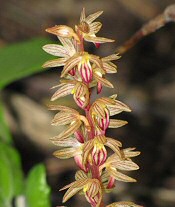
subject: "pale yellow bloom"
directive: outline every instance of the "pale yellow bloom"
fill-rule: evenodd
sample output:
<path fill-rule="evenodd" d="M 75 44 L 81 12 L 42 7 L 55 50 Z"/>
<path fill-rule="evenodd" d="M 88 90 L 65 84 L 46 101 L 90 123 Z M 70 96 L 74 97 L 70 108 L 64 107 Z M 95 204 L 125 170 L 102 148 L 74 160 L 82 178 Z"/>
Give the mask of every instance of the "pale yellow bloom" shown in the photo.
<path fill-rule="evenodd" d="M 77 131 L 80 127 L 82 124 L 86 129 L 88 132 L 90 129 L 89 123 L 85 116 L 81 115 L 75 110 L 69 107 L 58 105 L 50 105 L 49 108 L 51 110 L 59 110 L 60 112 L 56 114 L 53 120 L 52 121 L 52 125 L 56 126 L 65 125 L 69 125 L 66 129 L 59 134 L 59 135 L 49 139 L 53 141 L 56 143 L 56 141 L 58 141 L 63 140 L 69 137 Z"/>
<path fill-rule="evenodd" d="M 78 106 L 84 109 L 89 103 L 89 91 L 87 86 L 83 83 L 79 81 L 71 80 L 61 80 L 62 83 L 56 86 L 52 87 L 53 89 L 58 88 L 59 88 L 53 95 L 51 98 L 51 101 L 55 101 L 55 100 L 68 95 L 73 94 L 73 97 Z"/>
<path fill-rule="evenodd" d="M 114 42 L 114 40 L 102 37 L 96 37 L 96 34 L 100 29 L 102 25 L 100 22 L 94 22 L 94 20 L 100 16 L 103 12 L 104 11 L 99 11 L 86 17 L 85 12 L 85 10 L 84 7 L 81 13 L 80 19 L 80 23 L 77 27 L 76 25 L 76 31 L 81 33 L 82 34 L 84 39 L 89 42 L 97 43 L 101 43 Z"/>
<path fill-rule="evenodd" d="M 60 190 L 64 190 L 68 188 L 69 188 L 66 192 L 63 198 L 63 203 L 70 199 L 72 196 L 79 192 L 83 193 L 85 196 L 87 200 L 91 205 L 93 207 L 99 207 L 102 197 L 102 191 L 100 181 L 97 179 L 89 178 L 84 172 L 80 170 L 81 171 L 77 171 L 76 176 L 75 174 L 76 181 L 73 182 L 68 185 L 67 185 Z"/>
<path fill-rule="evenodd" d="M 130 157 L 134 157 L 140 154 L 140 152 L 136 151 L 132 151 L 136 148 L 126 148 L 128 149 L 121 150 L 121 157 L 116 154 L 116 153 L 110 156 L 103 165 L 100 166 L 100 170 L 102 173 L 102 171 L 105 167 L 105 171 L 103 171 L 103 179 L 104 183 L 106 180 L 108 183 L 107 188 L 111 188 L 115 186 L 114 185 L 115 180 L 126 182 L 136 182 L 136 180 L 120 172 L 121 171 L 129 171 L 138 170 L 139 168 L 139 166 L 130 159 Z"/>
<path fill-rule="evenodd" d="M 102 133 L 109 127 L 111 128 L 115 128 L 120 127 L 126 124 L 127 124 L 127 122 L 122 120 L 110 119 L 110 116 L 112 116 L 122 112 L 123 111 L 130 112 L 130 108 L 128 106 L 121 102 L 117 100 L 115 100 L 116 96 L 114 95 L 108 98 L 106 97 L 104 97 L 98 99 L 91 105 L 90 110 L 90 115 L 91 115 L 94 126 L 97 130 L 96 132 L 97 134 L 98 135 Z"/>

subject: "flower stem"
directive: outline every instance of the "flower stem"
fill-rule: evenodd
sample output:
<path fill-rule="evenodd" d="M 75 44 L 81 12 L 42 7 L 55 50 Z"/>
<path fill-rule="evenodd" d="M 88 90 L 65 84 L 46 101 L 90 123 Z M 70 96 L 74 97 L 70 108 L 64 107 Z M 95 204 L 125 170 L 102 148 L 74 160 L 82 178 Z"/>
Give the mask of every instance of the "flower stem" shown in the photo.
<path fill-rule="evenodd" d="M 84 84 L 86 84 L 88 88 L 89 92 L 89 102 L 85 109 L 84 110 L 86 115 L 86 119 L 87 119 L 89 123 L 90 129 L 88 132 L 88 137 L 87 141 L 88 140 L 94 139 L 95 135 L 95 129 L 93 123 L 92 118 L 89 111 L 91 104 L 91 89 L 89 88 L 89 84 L 88 84 L 84 82 Z M 95 165 L 92 161 L 92 165 L 90 165 L 90 169 L 92 176 L 92 178 L 97 179 L 98 179 L 102 186 L 100 171 L 99 170 L 99 166 Z M 80 43 L 78 45 L 80 51 L 83 52 L 84 52 L 84 40 L 82 35 L 80 33 L 78 29 L 77 33 L 80 40 Z M 101 202 L 99 206 L 100 207 L 104 207 L 103 194 L 102 192 L 101 198 L 102 196 Z M 105 135 L 105 132 L 104 133 Z"/>

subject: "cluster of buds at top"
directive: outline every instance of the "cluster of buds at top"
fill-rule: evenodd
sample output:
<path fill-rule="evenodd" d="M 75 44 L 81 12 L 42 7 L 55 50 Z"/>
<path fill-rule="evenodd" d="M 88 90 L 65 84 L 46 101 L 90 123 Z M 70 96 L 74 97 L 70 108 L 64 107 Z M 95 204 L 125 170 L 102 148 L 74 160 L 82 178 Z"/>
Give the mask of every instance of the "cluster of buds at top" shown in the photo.
<path fill-rule="evenodd" d="M 97 94 L 101 92 L 103 86 L 113 88 L 113 85 L 105 77 L 105 73 L 117 73 L 117 67 L 112 61 L 119 59 L 119 54 L 113 54 L 106 57 L 101 57 L 91 54 L 84 50 L 84 41 L 93 42 L 97 48 L 103 43 L 113 42 L 113 40 L 106 38 L 95 36 L 103 24 L 94 20 L 102 14 L 102 10 L 86 17 L 84 8 L 81 13 L 79 24 L 75 26 L 75 29 L 64 25 L 59 25 L 46 29 L 46 31 L 57 36 L 61 44 L 49 44 L 42 47 L 46 52 L 57 57 L 57 59 L 51 60 L 46 62 L 42 67 L 54 67 L 63 66 L 60 84 L 52 88 L 57 89 L 51 98 L 51 102 L 63 97 L 72 94 L 74 100 L 79 107 L 85 111 L 83 116 L 76 110 L 66 106 L 58 105 L 50 105 L 48 109 L 58 111 L 51 123 L 56 126 L 64 125 L 66 129 L 57 136 L 50 139 L 53 143 L 61 148 L 53 154 L 60 159 L 74 158 L 74 159 L 79 168 L 75 176 L 76 181 L 62 188 L 61 190 L 68 189 L 63 198 L 63 202 L 65 202 L 78 192 L 85 195 L 85 197 L 92 207 L 104 207 L 103 194 L 111 191 L 115 186 L 115 181 L 132 182 L 137 181 L 122 172 L 125 171 L 138 170 L 139 166 L 130 159 L 140 154 L 135 148 L 130 148 L 122 149 L 122 143 L 116 139 L 106 136 L 106 132 L 107 128 L 118 128 L 128 123 L 124 120 L 110 119 L 111 116 L 118 114 L 124 111 L 129 113 L 131 110 L 127 105 L 118 100 L 116 94 L 109 97 L 102 97 L 95 100 L 95 102 L 91 103 L 91 92 L 95 86 L 97 90 Z M 132 202 L 114 202 L 106 207 L 140 207 Z M 107 154 L 107 148 L 113 151 L 113 155 Z"/>

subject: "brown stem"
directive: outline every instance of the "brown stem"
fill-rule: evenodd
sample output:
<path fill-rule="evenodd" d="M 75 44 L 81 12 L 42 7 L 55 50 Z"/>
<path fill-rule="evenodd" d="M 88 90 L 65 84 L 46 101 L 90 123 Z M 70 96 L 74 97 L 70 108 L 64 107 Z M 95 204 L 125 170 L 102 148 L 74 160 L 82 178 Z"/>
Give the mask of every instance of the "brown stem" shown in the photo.
<path fill-rule="evenodd" d="M 149 23 L 144 24 L 133 36 L 122 45 L 117 48 L 116 51 L 118 53 L 123 54 L 133 47 L 135 45 L 144 37 L 154 32 L 158 29 L 162 27 L 168 23 L 169 22 L 175 22 L 175 4 L 173 4 L 169 6 L 164 10 L 164 12 L 148 22 Z"/>

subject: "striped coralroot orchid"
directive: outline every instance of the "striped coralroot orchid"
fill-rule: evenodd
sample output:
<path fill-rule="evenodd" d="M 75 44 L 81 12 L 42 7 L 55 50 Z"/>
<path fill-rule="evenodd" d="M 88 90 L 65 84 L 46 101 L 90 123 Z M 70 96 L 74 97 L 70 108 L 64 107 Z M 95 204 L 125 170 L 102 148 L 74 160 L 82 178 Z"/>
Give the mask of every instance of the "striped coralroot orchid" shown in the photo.
<path fill-rule="evenodd" d="M 65 126 L 65 129 L 58 135 L 49 139 L 60 148 L 62 148 L 53 153 L 55 156 L 61 159 L 73 158 L 79 169 L 75 175 L 75 181 L 65 186 L 60 190 L 67 190 L 63 198 L 63 203 L 65 202 L 77 193 L 83 194 L 92 207 L 140 207 L 132 202 L 123 201 L 105 205 L 103 198 L 105 193 L 111 192 L 114 187 L 116 182 L 135 182 L 136 180 L 123 173 L 123 171 L 131 171 L 139 169 L 138 165 L 130 159 L 140 154 L 135 148 L 130 148 L 122 149 L 122 143 L 116 139 L 111 138 L 106 136 L 106 130 L 109 128 L 117 128 L 126 125 L 127 121 L 109 118 L 122 112 L 130 112 L 131 110 L 127 105 L 118 100 L 116 94 L 109 97 L 105 97 L 97 98 L 92 104 L 91 95 L 93 88 L 97 87 L 97 93 L 101 93 L 103 86 L 113 88 L 113 85 L 105 77 L 106 73 L 117 73 L 117 67 L 113 62 L 121 57 L 117 54 L 113 54 L 102 58 L 96 55 L 91 54 L 84 50 L 84 41 L 92 42 L 97 46 L 103 43 L 113 42 L 113 40 L 106 38 L 96 36 L 102 25 L 100 22 L 95 22 L 96 18 L 102 14 L 102 10 L 86 17 L 84 8 L 81 13 L 79 25 L 78 23 L 74 29 L 65 25 L 59 25 L 46 29 L 46 31 L 57 36 L 61 44 L 49 44 L 42 47 L 46 52 L 57 57 L 57 59 L 47 61 L 42 67 L 54 67 L 63 66 L 61 77 L 60 84 L 51 88 L 56 90 L 50 100 L 53 101 L 71 94 L 75 102 L 81 110 L 85 110 L 83 115 L 74 109 L 67 106 L 59 105 L 50 105 L 48 109 L 59 111 L 52 120 L 51 124 L 55 126 Z M 108 154 L 108 147 L 113 153 Z"/>

